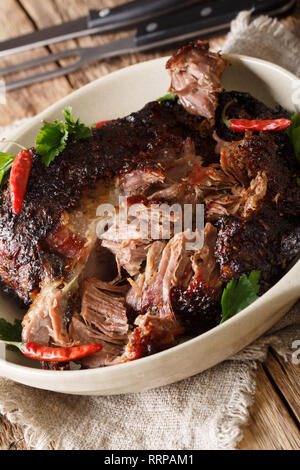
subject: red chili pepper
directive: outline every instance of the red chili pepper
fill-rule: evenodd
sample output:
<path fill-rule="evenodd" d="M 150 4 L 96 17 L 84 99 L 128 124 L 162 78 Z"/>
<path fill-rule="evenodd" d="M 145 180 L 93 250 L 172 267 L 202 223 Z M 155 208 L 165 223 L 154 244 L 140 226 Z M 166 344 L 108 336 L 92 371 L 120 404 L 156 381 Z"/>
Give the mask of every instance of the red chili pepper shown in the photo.
<path fill-rule="evenodd" d="M 55 348 L 31 342 L 27 343 L 22 342 L 18 342 L 0 341 L 4 343 L 12 345 L 18 347 L 23 354 L 27 357 L 38 360 L 42 361 L 57 362 L 67 362 L 74 361 L 93 354 L 100 351 L 102 349 L 102 345 L 98 344 L 90 344 L 78 346 L 70 347 L 66 347 L 62 348 L 58 347 Z"/>
<path fill-rule="evenodd" d="M 99 128 L 106 124 L 110 122 L 109 120 L 107 121 L 101 121 L 96 124 L 96 128 Z"/>
<path fill-rule="evenodd" d="M 29 176 L 32 166 L 32 156 L 31 152 L 27 150 L 22 150 L 16 157 L 13 162 L 10 175 L 10 196 L 13 212 L 16 214 L 20 214 L 28 182 Z"/>
<path fill-rule="evenodd" d="M 280 131 L 285 129 L 289 127 L 292 123 L 292 121 L 285 119 L 261 120 L 257 120 L 235 119 L 231 119 L 230 124 L 231 129 L 237 132 L 243 132 L 247 130 L 258 131 Z"/>

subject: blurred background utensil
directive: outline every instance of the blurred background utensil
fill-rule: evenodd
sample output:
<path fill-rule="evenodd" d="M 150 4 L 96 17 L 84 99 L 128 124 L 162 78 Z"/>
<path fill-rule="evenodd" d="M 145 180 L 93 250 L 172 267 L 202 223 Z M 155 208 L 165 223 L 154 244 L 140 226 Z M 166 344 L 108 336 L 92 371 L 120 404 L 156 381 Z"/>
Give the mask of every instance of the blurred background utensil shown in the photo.
<path fill-rule="evenodd" d="M 193 4 L 201 3 L 201 0 L 134 0 L 113 8 L 103 8 L 100 10 L 90 10 L 87 16 L 82 17 L 75 20 L 57 25 L 28 34 L 13 38 L 6 41 L 0 42 L 0 57 L 38 47 L 56 43 L 72 38 L 95 34 L 101 34 L 128 28 L 135 27 L 143 21 L 151 20 L 161 15 L 185 8 Z"/>

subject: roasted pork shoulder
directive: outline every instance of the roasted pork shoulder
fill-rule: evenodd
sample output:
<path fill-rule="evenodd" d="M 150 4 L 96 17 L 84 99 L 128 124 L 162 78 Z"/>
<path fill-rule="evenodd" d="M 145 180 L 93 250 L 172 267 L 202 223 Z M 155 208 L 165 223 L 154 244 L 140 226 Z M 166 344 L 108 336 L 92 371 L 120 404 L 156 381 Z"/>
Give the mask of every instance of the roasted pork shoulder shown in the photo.
<path fill-rule="evenodd" d="M 287 114 L 282 108 L 270 109 L 248 94 L 222 91 L 221 79 L 226 63 L 220 54 L 210 52 L 206 42 L 197 41 L 180 49 L 167 63 L 171 78 L 171 90 L 179 98 L 148 103 L 142 110 L 93 129 L 92 136 L 76 141 L 70 138 L 64 151 L 47 167 L 33 148 L 33 165 L 21 213 L 17 216 L 12 211 L 8 185 L 4 186 L 0 196 L 0 276 L 3 289 L 17 298 L 28 308 L 23 321 L 23 340 L 58 346 L 94 343 L 103 345 L 100 352 L 78 361 L 82 368 L 91 368 L 119 364 L 158 352 L 175 345 L 183 335 L 189 336 L 202 333 L 218 325 L 222 319 L 221 298 L 224 287 L 230 281 L 257 269 L 261 272 L 260 294 L 280 279 L 288 265 L 299 253 L 300 188 L 297 184 L 298 172 L 291 144 L 284 132 L 234 133 L 222 122 L 223 110 L 227 104 L 227 117 L 262 119 L 279 117 Z M 199 206 L 203 207 L 204 220 L 202 233 L 195 224 L 192 231 L 177 226 L 186 204 L 190 207 L 193 221 Z M 108 203 L 117 209 L 109 224 L 98 212 L 98 206 Z M 135 213 L 123 220 L 118 217 L 121 211 L 134 208 Z M 151 232 L 145 233 L 139 227 L 150 222 L 153 226 Z M 199 236 L 203 243 L 193 245 Z M 104 229 L 99 233 L 99 222 Z"/>
<path fill-rule="evenodd" d="M 221 82 L 221 77 L 226 65 L 226 61 L 218 54 L 209 51 L 208 43 L 203 41 L 197 41 L 182 48 L 168 61 L 167 66 L 171 75 L 171 91 L 179 96 L 180 101 L 188 112 L 210 119 L 214 118 L 216 109 L 218 104 L 218 93 L 222 91 Z"/>

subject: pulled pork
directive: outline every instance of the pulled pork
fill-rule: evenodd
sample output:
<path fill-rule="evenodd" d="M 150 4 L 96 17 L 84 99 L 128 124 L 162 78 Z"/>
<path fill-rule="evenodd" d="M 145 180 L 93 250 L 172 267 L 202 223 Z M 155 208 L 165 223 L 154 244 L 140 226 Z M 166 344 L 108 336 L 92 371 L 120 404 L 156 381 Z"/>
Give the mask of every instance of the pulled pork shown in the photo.
<path fill-rule="evenodd" d="M 81 344 L 97 343 L 102 345 L 102 351 L 79 361 L 83 367 L 93 368 L 112 364 L 115 359 L 121 355 L 128 338 L 129 328 L 125 305 L 125 294 L 128 288 L 115 286 L 96 279 L 86 279 L 83 288 L 81 314 L 73 315 L 69 331 L 70 339 L 75 342 L 80 341 Z"/>
<path fill-rule="evenodd" d="M 221 78 L 226 62 L 219 54 L 211 53 L 206 42 L 196 41 L 180 49 L 167 63 L 171 78 L 171 90 L 179 99 L 148 103 L 142 110 L 93 130 L 91 137 L 77 141 L 70 140 L 61 155 L 47 168 L 33 149 L 33 164 L 21 213 L 17 217 L 12 211 L 8 185 L 0 195 L 0 278 L 7 291 L 12 292 L 30 306 L 23 320 L 23 340 L 58 346 L 95 343 L 102 344 L 102 351 L 78 361 L 82 368 L 91 368 L 119 364 L 158 352 L 175 345 L 183 334 L 192 335 L 204 332 L 218 325 L 221 319 L 221 296 L 226 283 L 254 270 L 261 271 L 260 294 L 278 280 L 299 252 L 300 189 L 297 183 L 298 172 L 293 149 L 285 132 L 235 133 L 226 127 L 223 117 L 225 104 L 228 118 L 265 119 L 286 116 L 281 108 L 271 110 L 246 93 L 222 91 Z M 109 201 L 118 210 L 110 225 L 104 217 L 95 218 L 98 206 Z M 185 204 L 189 204 L 193 218 L 192 232 L 179 225 Z M 204 229 L 200 234 L 194 218 L 199 204 L 203 204 L 205 211 Z M 46 367 L 68 369 L 68 364 L 53 364 Z M 127 212 L 125 219 L 118 217 L 124 208 Z M 98 234 L 98 229 L 103 221 L 105 230 Z M 123 203 L 116 200 L 121 195 Z"/>
<path fill-rule="evenodd" d="M 221 76 L 226 63 L 220 56 L 209 52 L 207 43 L 198 41 L 182 48 L 166 63 L 172 79 L 171 91 L 179 96 L 179 101 L 188 112 L 202 117 L 198 131 L 202 133 L 204 120 L 210 136 L 217 143 L 215 152 L 221 156 L 217 161 L 207 156 L 206 149 L 203 145 L 203 153 L 191 136 L 181 141 L 177 147 L 163 146 L 163 151 L 156 153 L 156 164 L 126 171 L 117 177 L 116 186 L 122 196 L 126 196 L 128 209 L 135 203 L 135 216 L 140 224 L 150 220 L 159 222 L 158 228 L 149 235 L 138 231 L 132 217 L 108 229 L 102 236 L 102 245 L 114 254 L 118 267 L 118 281 L 127 277 L 127 291 L 111 284 L 101 284 L 95 279 L 88 279 L 84 285 L 80 315 L 73 315 L 69 334 L 73 340 L 102 342 L 103 351 L 81 362 L 84 367 L 91 367 L 127 362 L 161 351 L 176 344 L 180 335 L 202 333 L 218 325 L 222 316 L 220 302 L 223 289 L 227 282 L 255 270 L 261 271 L 261 294 L 279 279 L 286 265 L 299 251 L 299 230 L 295 228 L 295 217 L 299 215 L 300 194 L 296 182 L 296 174 L 283 156 L 290 151 L 285 137 L 267 133 L 254 134 L 247 132 L 239 138 L 231 131 L 227 131 L 221 122 L 222 106 L 232 101 L 229 113 L 237 113 L 235 117 L 266 118 L 276 117 L 281 110 L 270 110 L 249 95 L 236 92 L 222 93 Z M 191 204 L 194 212 L 196 204 L 205 204 L 206 224 L 203 233 L 203 244 L 195 250 L 187 244 L 195 240 L 189 232 L 174 231 L 178 216 L 170 207 Z M 165 222 L 172 226 L 169 235 L 165 229 Z M 171 102 L 160 106 L 179 107 Z M 210 126 L 216 116 L 215 128 Z M 155 116 L 161 116 L 157 109 Z"/>
<path fill-rule="evenodd" d="M 202 116 L 208 119 L 213 119 L 218 103 L 218 93 L 222 91 L 221 82 L 221 77 L 226 65 L 226 61 L 218 54 L 210 52 L 208 43 L 203 41 L 197 41 L 181 48 L 167 63 L 167 68 L 170 72 L 171 78 L 171 88 L 172 92 L 179 96 L 180 101 L 188 112 Z"/>

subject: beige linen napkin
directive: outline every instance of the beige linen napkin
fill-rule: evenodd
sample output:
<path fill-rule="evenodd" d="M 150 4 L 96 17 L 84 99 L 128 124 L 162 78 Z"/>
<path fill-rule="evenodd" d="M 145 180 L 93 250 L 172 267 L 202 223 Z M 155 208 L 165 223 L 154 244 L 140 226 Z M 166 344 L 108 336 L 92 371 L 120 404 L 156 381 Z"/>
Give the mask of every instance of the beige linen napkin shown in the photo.
<path fill-rule="evenodd" d="M 242 427 L 247 424 L 248 408 L 252 402 L 255 391 L 255 369 L 257 361 L 265 358 L 268 347 L 271 345 L 288 360 L 293 352 L 292 342 L 300 338 L 300 302 L 270 332 L 233 358 L 199 375 L 172 385 L 142 393 L 109 397 L 91 397 L 63 395 L 35 389 L 11 382 L 0 378 L 0 412 L 6 415 L 11 422 L 24 425 L 26 444 L 37 449 L 47 449 L 51 443 L 57 449 L 97 449 L 114 450 L 157 449 L 161 450 L 174 449 L 183 450 L 206 449 L 233 449 L 242 438 Z M 232 24 L 232 29 L 223 48 L 225 52 L 243 53 L 264 58 L 284 66 L 300 76 L 299 39 L 275 21 L 262 17 L 249 24 L 249 12 L 242 12 Z"/>

